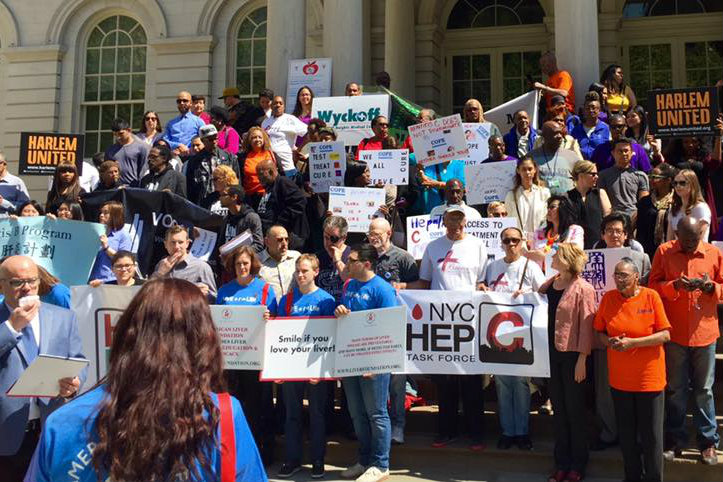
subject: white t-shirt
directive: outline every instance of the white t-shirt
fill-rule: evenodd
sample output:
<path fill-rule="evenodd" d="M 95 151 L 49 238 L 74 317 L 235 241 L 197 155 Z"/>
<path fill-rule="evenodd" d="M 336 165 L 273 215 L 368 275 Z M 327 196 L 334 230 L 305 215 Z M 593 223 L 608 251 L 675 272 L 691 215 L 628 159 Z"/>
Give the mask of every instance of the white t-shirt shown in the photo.
<path fill-rule="evenodd" d="M 488 256 L 486 246 L 479 238 L 469 234 L 465 234 L 464 239 L 457 241 L 451 241 L 445 236 L 432 241 L 426 246 L 420 268 L 420 279 L 430 281 L 430 290 L 477 290 L 477 283 L 484 282 Z"/>
<path fill-rule="evenodd" d="M 707 203 L 703 202 L 699 202 L 691 208 L 690 216 L 700 221 L 704 221 L 708 223 L 708 225 L 704 231 L 701 240 L 708 242 L 711 220 L 711 211 Z M 675 232 L 678 223 L 682 218 L 686 216 L 685 211 L 681 208 L 676 215 L 672 215 L 672 208 L 668 214 L 668 222 L 667 239 L 668 241 L 677 239 Z"/>
<path fill-rule="evenodd" d="M 270 139 L 271 148 L 281 161 L 284 171 L 288 170 L 295 169 L 292 154 L 292 148 L 295 144 L 297 136 L 303 136 L 307 133 L 308 126 L 296 117 L 289 114 L 283 114 L 278 117 L 270 117 L 265 119 L 262 123 L 262 127 L 267 133 Z"/>
<path fill-rule="evenodd" d="M 485 285 L 492 291 L 512 293 L 518 289 L 524 272 L 524 278 L 522 282 L 522 291 L 527 292 L 537 291 L 544 282 L 545 277 L 540 267 L 537 263 L 530 261 L 525 269 L 527 258 L 521 257 L 512 263 L 508 263 L 502 259 L 498 259 L 491 263 L 487 269 Z"/>

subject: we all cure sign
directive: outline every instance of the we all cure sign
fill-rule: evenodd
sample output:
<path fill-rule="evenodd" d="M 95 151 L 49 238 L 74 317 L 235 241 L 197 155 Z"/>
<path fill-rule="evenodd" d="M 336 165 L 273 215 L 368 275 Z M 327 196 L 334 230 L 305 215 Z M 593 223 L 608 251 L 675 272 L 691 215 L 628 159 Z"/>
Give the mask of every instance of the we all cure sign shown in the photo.
<path fill-rule="evenodd" d="M 22 132 L 20 140 L 19 169 L 19 175 L 54 175 L 57 164 L 74 164 L 81 175 L 84 146 L 84 135 L 70 134 Z"/>
<path fill-rule="evenodd" d="M 700 87 L 695 88 L 660 90 L 649 91 L 648 98 L 649 117 L 648 122 L 651 134 L 660 137 L 678 137 L 708 135 L 716 135 L 715 124 L 719 111 L 716 87 Z"/>

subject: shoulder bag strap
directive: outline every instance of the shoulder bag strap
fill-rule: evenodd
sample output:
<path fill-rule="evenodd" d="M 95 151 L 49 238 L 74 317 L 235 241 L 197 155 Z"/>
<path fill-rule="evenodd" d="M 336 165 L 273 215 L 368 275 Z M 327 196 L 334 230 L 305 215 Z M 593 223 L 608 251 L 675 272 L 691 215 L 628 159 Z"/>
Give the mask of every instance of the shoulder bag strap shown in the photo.
<path fill-rule="evenodd" d="M 293 287 L 288 293 L 286 296 L 285 311 L 286 309 L 286 316 L 291 316 L 291 311 L 293 306 L 294 298 L 294 292 Z"/>
<path fill-rule="evenodd" d="M 225 392 L 218 395 L 220 415 L 221 447 L 221 482 L 234 482 L 236 478 L 236 449 L 233 418 L 231 400 L 229 393 Z"/>
<path fill-rule="evenodd" d="M 529 261 L 529 258 L 527 258 L 523 269 L 522 276 L 521 276 L 518 288 L 518 291 L 522 289 L 523 283 L 526 273 Z"/>
<path fill-rule="evenodd" d="M 261 305 L 266 306 L 267 299 L 270 286 L 268 283 L 265 283 L 263 289 L 262 287 L 262 292 Z"/>

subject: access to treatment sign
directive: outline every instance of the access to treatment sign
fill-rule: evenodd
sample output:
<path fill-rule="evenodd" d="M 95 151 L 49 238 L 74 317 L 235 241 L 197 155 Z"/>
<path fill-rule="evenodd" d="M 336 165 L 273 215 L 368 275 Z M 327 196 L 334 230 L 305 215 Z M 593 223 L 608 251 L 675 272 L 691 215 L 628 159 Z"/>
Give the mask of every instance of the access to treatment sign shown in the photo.
<path fill-rule="evenodd" d="M 390 109 L 390 95 L 365 95 L 363 96 L 350 96 L 320 97 L 314 98 L 312 106 L 312 118 L 319 118 L 336 131 L 338 140 L 343 142 L 347 145 L 357 145 L 363 138 L 372 137 L 371 122 L 377 116 L 389 117 Z"/>

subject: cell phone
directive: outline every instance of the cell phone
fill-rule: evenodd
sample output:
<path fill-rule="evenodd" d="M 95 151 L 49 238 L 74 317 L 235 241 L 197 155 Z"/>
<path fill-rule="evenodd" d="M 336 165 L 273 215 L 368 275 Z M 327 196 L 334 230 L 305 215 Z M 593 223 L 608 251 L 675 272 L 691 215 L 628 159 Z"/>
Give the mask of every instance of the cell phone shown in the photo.
<path fill-rule="evenodd" d="M 18 302 L 20 306 L 30 305 L 33 304 L 40 299 L 38 295 L 31 295 L 20 298 Z"/>

